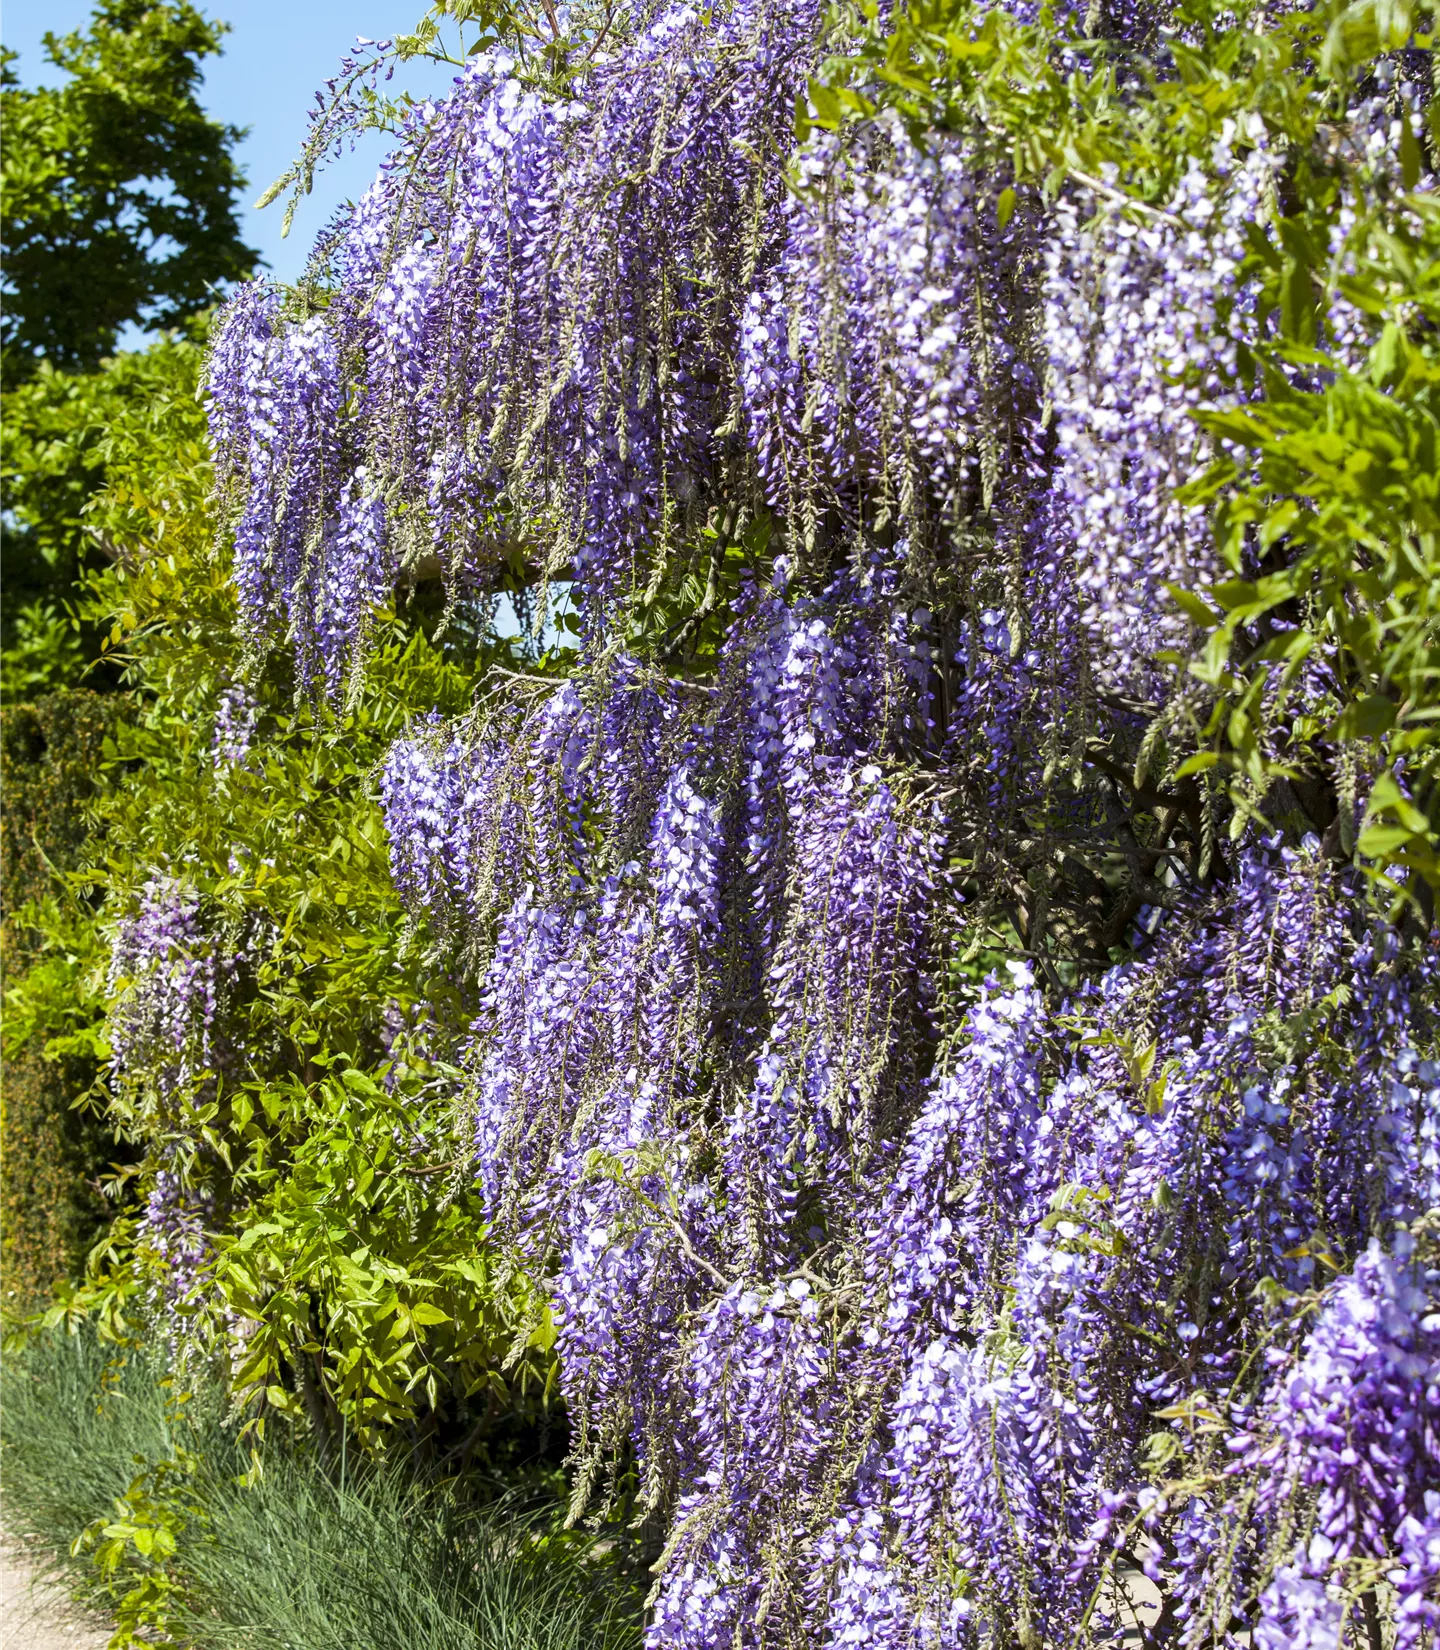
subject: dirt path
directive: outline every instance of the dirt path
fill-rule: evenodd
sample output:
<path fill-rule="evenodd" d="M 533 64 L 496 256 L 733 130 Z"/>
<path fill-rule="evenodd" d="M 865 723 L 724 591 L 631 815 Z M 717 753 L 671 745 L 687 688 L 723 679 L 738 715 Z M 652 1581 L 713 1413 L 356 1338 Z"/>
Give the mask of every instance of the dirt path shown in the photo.
<path fill-rule="evenodd" d="M 110 1634 L 92 1618 L 82 1616 L 56 1587 L 34 1580 L 34 1572 L 23 1551 L 7 1540 L 0 1541 L 0 1650 L 103 1650 Z"/>

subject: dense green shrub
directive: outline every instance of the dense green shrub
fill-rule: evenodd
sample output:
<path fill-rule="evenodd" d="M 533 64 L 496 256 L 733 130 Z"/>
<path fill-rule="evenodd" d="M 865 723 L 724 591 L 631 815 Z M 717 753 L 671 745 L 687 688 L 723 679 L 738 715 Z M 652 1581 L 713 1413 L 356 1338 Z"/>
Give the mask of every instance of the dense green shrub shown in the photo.
<path fill-rule="evenodd" d="M 109 696 L 77 689 L 46 696 L 31 704 L 8 707 L 0 716 L 0 774 L 6 805 L 0 824 L 0 885 L 3 889 L 5 932 L 13 957 L 29 954 L 36 943 L 33 926 L 22 923 L 21 907 L 54 893 L 54 871 L 69 868 L 86 834 L 85 808 L 92 796 L 106 741 L 124 704 Z"/>
<path fill-rule="evenodd" d="M 25 1024 L 24 1015 L 7 1016 L 0 1104 L 0 1242 L 3 1246 L 3 1296 L 6 1308 L 26 1307 L 47 1295 L 56 1278 L 77 1273 L 107 1214 L 96 1179 L 115 1158 L 120 1145 L 93 1109 L 78 1109 L 98 1075 L 93 1050 L 60 1040 L 57 1047 Z M 72 977 L 62 932 L 52 924 L 59 877 L 74 866 L 86 839 L 85 808 L 93 798 L 105 744 L 124 705 L 117 697 L 73 689 L 0 711 L 0 786 L 5 802 L 0 824 L 0 977 L 8 987 L 20 973 L 32 969 L 63 987 Z"/>
<path fill-rule="evenodd" d="M 172 339 L 99 374 L 145 378 L 150 399 L 116 393 L 83 523 L 114 555 L 74 593 L 81 624 L 101 636 L 125 706 L 89 756 L 98 784 L 87 845 L 69 878 L 33 911 L 38 951 L 10 986 L 11 1041 L 99 1056 L 107 1120 L 142 1157 L 85 1300 L 103 1306 L 116 1333 L 143 1335 L 153 1306 L 181 1315 L 197 1343 L 242 1326 L 245 1351 L 232 1372 L 258 1432 L 276 1412 L 297 1419 L 332 1457 L 343 1433 L 378 1447 L 396 1425 L 440 1452 L 480 1429 L 479 1459 L 508 1451 L 517 1396 L 527 1409 L 519 1432 L 547 1428 L 551 1331 L 542 1298 L 489 1254 L 477 1193 L 449 1146 L 436 1081 L 475 1012 L 474 994 L 456 990 L 453 959 L 415 944 L 390 878 L 385 835 L 374 797 L 374 766 L 412 717 L 456 712 L 468 702 L 477 661 L 510 651 L 489 638 L 485 613 L 450 612 L 442 641 L 433 586 L 409 590 L 402 608 L 377 618 L 374 641 L 386 664 L 341 713 L 300 701 L 286 660 L 256 666 L 237 627 L 228 555 L 215 546 L 201 408 L 194 397 L 199 347 Z M 207 1024 L 184 1051 L 145 1018 L 165 982 L 141 977 L 124 939 L 135 923 L 157 921 L 168 898 L 180 900 L 206 934 L 227 936 Z M 166 968 L 207 970 L 220 955 L 207 941 L 191 956 L 178 929 Z M 186 1297 L 199 1269 L 216 1284 L 202 1299 Z M 195 1263 L 178 1289 L 172 1276 L 179 1249 Z"/>

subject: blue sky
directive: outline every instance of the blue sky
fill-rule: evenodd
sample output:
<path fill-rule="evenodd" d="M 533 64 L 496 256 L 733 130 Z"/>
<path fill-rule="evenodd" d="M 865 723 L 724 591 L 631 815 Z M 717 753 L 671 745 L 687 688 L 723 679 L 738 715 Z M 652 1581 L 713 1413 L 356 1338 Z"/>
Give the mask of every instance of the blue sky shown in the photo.
<path fill-rule="evenodd" d="M 291 280 L 301 272 L 310 242 L 339 203 L 362 193 L 383 155 L 383 137 L 371 133 L 354 155 L 345 155 L 319 176 L 313 194 L 300 204 L 289 239 L 281 240 L 282 203 L 256 213 L 252 202 L 283 172 L 299 148 L 313 92 L 329 77 L 358 34 L 377 39 L 412 30 L 427 8 L 425 0 L 200 0 L 200 9 L 233 25 L 222 56 L 206 63 L 203 101 L 211 116 L 251 130 L 238 152 L 249 179 L 240 217 L 245 241 L 260 251 L 277 277 Z M 64 77 L 44 60 L 41 40 L 47 29 L 61 34 L 86 25 L 94 0 L 5 0 L 0 40 L 22 55 L 17 68 L 23 85 L 58 83 Z M 418 95 L 441 91 L 454 71 L 428 64 L 412 64 L 397 72 L 394 88 L 403 83 Z"/>

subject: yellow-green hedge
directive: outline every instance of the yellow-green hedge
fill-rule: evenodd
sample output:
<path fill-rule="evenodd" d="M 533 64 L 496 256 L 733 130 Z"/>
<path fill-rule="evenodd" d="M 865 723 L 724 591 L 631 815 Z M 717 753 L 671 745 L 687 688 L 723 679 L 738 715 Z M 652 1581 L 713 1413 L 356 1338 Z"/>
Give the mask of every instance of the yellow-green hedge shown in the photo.
<path fill-rule="evenodd" d="M 118 1145 L 96 1117 L 73 1106 L 95 1079 L 94 1061 L 77 1057 L 47 1058 L 42 1039 L 36 1036 L 0 1060 L 0 1289 L 6 1309 L 23 1310 L 47 1298 L 57 1278 L 77 1273 L 105 1218 L 97 1178 L 117 1156 Z M 85 807 L 100 771 L 104 741 L 126 704 L 122 696 L 71 690 L 0 710 L 0 982 L 8 989 L 39 957 L 37 935 L 25 924 L 24 907 L 54 891 L 58 874 L 74 866 L 86 832 Z"/>

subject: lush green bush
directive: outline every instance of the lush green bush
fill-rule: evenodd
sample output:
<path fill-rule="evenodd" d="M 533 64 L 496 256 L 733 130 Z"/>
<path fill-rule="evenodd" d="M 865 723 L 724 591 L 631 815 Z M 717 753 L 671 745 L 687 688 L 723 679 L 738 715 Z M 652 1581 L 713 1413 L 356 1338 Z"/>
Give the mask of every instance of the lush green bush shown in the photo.
<path fill-rule="evenodd" d="M 6 393 L 0 424 L 5 438 L 0 480 L 10 518 L 6 549 L 3 675 L 0 686 L 11 701 L 81 679 L 114 686 L 114 671 L 94 664 L 102 633 L 68 622 L 82 573 L 105 566 L 121 551 L 114 532 L 137 526 L 123 516 L 123 499 L 137 459 L 164 451 L 163 471 L 150 466 L 151 490 L 164 477 L 163 503 L 175 529 L 183 533 L 203 499 L 187 493 L 187 484 L 205 475 L 204 418 L 196 400 L 201 352 L 194 342 L 175 336 L 142 351 L 121 353 L 90 373 L 66 373 L 45 365 L 30 379 Z M 102 510 L 95 507 L 102 494 L 109 502 Z M 157 533 L 163 529 L 163 517 L 152 524 Z"/>
<path fill-rule="evenodd" d="M 28 1034 L 21 1015 L 7 1015 L 3 1086 L 0 1090 L 0 1231 L 5 1306 L 12 1310 L 43 1302 L 57 1278 L 78 1273 L 109 1212 L 95 1182 L 122 1149 L 95 1109 L 82 1107 L 98 1076 L 93 1050 Z M 31 970 L 35 980 L 69 981 L 66 924 L 57 920 L 57 875 L 73 867 L 86 841 L 85 807 L 93 797 L 104 745 L 124 704 L 119 698 L 74 689 L 0 711 L 0 789 L 5 799 L 0 824 L 0 977 L 7 985 Z"/>
<path fill-rule="evenodd" d="M 418 1479 L 395 1465 L 380 1471 L 351 1456 L 328 1475 L 313 1456 L 276 1446 L 253 1458 L 226 1417 L 225 1393 L 212 1381 L 182 1382 L 156 1352 L 119 1354 L 85 1332 L 40 1337 L 8 1361 L 0 1388 L 6 1415 L 3 1455 L 8 1528 L 31 1539 L 35 1549 L 87 1602 L 119 1618 L 118 1643 L 153 1642 L 168 1635 L 200 1647 L 245 1646 L 250 1650 L 577 1650 L 637 1643 L 638 1610 L 633 1589 L 592 1541 L 554 1534 L 544 1503 L 480 1502 L 440 1474 Z"/>
<path fill-rule="evenodd" d="M 11 983 L 9 1048 L 107 1056 L 127 1036 L 124 1068 L 104 1068 L 106 1117 L 141 1160 L 84 1301 L 105 1311 L 114 1332 L 143 1334 L 180 1223 L 201 1247 L 212 1287 L 203 1298 L 164 1298 L 198 1342 L 244 1327 L 234 1381 L 259 1432 L 277 1411 L 302 1422 L 331 1456 L 342 1431 L 378 1447 L 388 1427 L 415 1422 L 435 1442 L 501 1424 L 518 1397 L 534 1425 L 545 1426 L 552 1334 L 542 1298 L 489 1254 L 478 1204 L 437 1080 L 476 1010 L 449 957 L 415 943 L 390 880 L 386 838 L 374 797 L 374 767 L 413 717 L 464 708 L 478 663 L 510 654 L 487 637 L 486 613 L 443 615 L 424 586 L 375 622 L 380 665 L 342 712 L 300 701 L 286 660 L 256 664 L 237 629 L 228 555 L 216 545 L 196 378 L 199 346 L 174 339 L 104 372 L 145 377 L 150 398 L 120 399 L 99 451 L 103 482 L 84 504 L 84 525 L 110 547 L 113 557 L 74 591 L 78 613 L 124 682 L 123 707 L 87 754 L 86 783 L 99 779 L 83 850 L 28 866 L 38 960 Z M 130 1016 L 155 982 L 135 977 L 120 937 L 166 889 L 193 903 L 203 951 L 182 966 L 229 956 L 203 1035 L 178 1079 L 174 1040 L 141 1047 Z"/>

